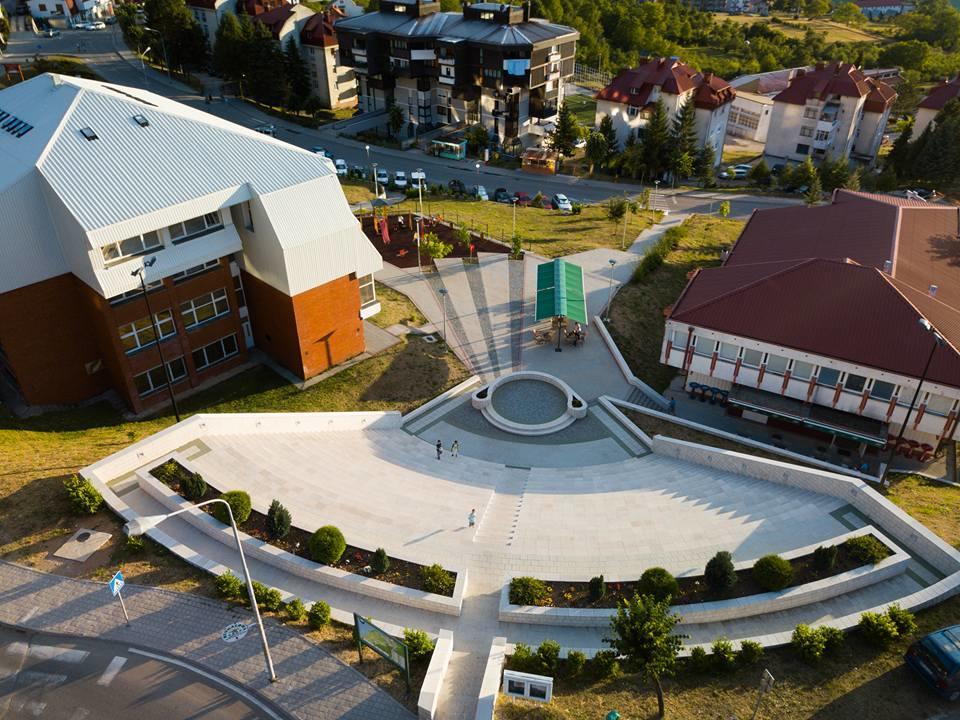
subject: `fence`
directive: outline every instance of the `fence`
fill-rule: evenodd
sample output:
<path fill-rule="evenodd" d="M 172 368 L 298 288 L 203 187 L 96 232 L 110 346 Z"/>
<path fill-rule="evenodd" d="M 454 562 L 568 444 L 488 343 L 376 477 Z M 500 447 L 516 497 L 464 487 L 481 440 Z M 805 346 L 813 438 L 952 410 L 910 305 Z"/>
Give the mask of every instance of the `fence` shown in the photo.
<path fill-rule="evenodd" d="M 575 84 L 589 86 L 596 86 L 600 88 L 604 87 L 609 84 L 612 78 L 612 74 L 606 71 L 579 63 L 575 63 L 572 81 Z"/>

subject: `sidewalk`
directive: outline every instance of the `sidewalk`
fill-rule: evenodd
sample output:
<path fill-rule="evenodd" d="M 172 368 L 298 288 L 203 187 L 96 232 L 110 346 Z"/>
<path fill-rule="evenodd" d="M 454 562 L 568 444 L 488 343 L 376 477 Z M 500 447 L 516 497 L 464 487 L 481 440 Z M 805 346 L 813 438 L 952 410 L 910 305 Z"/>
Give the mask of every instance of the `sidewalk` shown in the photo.
<path fill-rule="evenodd" d="M 132 624 L 126 627 L 119 604 L 110 594 L 106 584 L 77 580 L 46 574 L 0 560 L 0 622 L 43 631 L 128 642 L 182 657 L 219 673 L 255 692 L 295 717 L 307 720 L 346 718 L 353 720 L 409 720 L 413 716 L 386 693 L 298 632 L 269 619 L 264 621 L 279 682 L 269 683 L 257 632 L 253 628 L 243 640 L 228 645 L 219 638 L 224 627 L 237 621 L 252 622 L 252 615 L 243 609 L 194 595 L 132 585 L 124 586 L 123 593 Z"/>

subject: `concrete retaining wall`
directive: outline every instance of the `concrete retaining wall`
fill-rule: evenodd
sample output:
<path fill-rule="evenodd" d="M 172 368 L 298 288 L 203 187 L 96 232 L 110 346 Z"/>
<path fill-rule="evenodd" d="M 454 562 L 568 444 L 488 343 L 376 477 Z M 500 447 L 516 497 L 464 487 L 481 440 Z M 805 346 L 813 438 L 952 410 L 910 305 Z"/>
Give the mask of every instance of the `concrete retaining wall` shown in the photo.
<path fill-rule="evenodd" d="M 478 698 L 475 720 L 493 720 L 495 715 L 495 707 L 506 656 L 506 637 L 495 637 L 491 644 Z"/>
<path fill-rule="evenodd" d="M 433 653 L 423 682 L 418 700 L 418 720 L 435 720 L 440 694 L 452 654 L 453 648 L 453 634 L 450 630 L 440 629 Z"/>
<path fill-rule="evenodd" d="M 660 407 L 667 409 L 670 404 L 666 398 L 635 376 L 623 357 L 600 317 L 594 315 L 593 322 L 600 336 L 605 343 L 627 382 L 631 385 L 640 389 L 643 393 Z"/>
<path fill-rule="evenodd" d="M 482 379 L 478 375 L 473 375 L 468 379 L 449 389 L 422 405 L 402 416 L 401 425 L 405 426 L 443 404 L 481 383 Z"/>

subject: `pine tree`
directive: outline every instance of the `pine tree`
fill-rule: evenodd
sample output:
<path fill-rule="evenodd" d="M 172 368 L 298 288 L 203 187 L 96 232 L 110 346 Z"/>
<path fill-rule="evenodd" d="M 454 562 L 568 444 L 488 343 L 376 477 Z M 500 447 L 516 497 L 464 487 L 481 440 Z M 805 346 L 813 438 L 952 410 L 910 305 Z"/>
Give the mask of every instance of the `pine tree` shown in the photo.
<path fill-rule="evenodd" d="M 272 106 L 284 106 L 290 91 L 283 54 L 275 41 L 269 28 L 259 22 L 254 21 L 250 24 L 252 28 L 250 40 L 247 46 L 246 84 L 249 94 L 259 101 Z"/>
<path fill-rule="evenodd" d="M 910 153 L 910 145 L 913 134 L 914 124 L 913 118 L 911 118 L 895 141 L 891 150 L 887 157 L 886 162 L 886 166 L 892 166 L 897 173 L 901 175 L 907 175 L 907 165 Z"/>
<path fill-rule="evenodd" d="M 813 206 L 820 202 L 822 193 L 822 188 L 820 179 L 818 174 L 815 173 L 809 184 L 808 189 L 805 195 L 805 201 L 808 206 Z"/>
<path fill-rule="evenodd" d="M 676 174 L 680 174 L 678 166 L 681 158 L 685 155 L 692 159 L 695 155 L 697 148 L 696 110 L 691 96 L 679 109 L 673 122 L 671 137 L 671 167 Z"/>
<path fill-rule="evenodd" d="M 715 165 L 715 154 L 711 145 L 705 145 L 698 151 L 694 165 L 694 172 L 703 187 L 709 188 L 716 186 Z"/>
<path fill-rule="evenodd" d="M 216 34 L 216 39 L 212 56 L 213 67 L 219 75 L 227 79 L 236 80 L 240 79 L 246 70 L 246 47 L 249 42 L 251 29 L 248 18 L 243 15 L 244 24 L 234 13 L 225 13 L 220 22 Z"/>
<path fill-rule="evenodd" d="M 307 68 L 294 37 L 288 38 L 285 54 L 285 66 L 290 85 L 290 91 L 288 103 L 291 110 L 298 112 L 302 107 L 311 90 Z"/>
<path fill-rule="evenodd" d="M 610 153 L 615 153 L 619 151 L 619 144 L 616 131 L 613 125 L 612 117 L 606 114 L 601 120 L 597 131 L 606 139 L 607 144 Z"/>
<path fill-rule="evenodd" d="M 567 157 L 573 155 L 576 142 L 580 136 L 580 128 L 577 120 L 565 101 L 560 106 L 554 130 L 549 135 L 549 143 L 552 149 Z"/>
<path fill-rule="evenodd" d="M 642 139 L 644 165 L 652 180 L 660 178 L 669 166 L 670 140 L 670 132 L 668 124 L 667 112 L 662 100 L 658 99 L 647 123 L 643 130 Z"/>

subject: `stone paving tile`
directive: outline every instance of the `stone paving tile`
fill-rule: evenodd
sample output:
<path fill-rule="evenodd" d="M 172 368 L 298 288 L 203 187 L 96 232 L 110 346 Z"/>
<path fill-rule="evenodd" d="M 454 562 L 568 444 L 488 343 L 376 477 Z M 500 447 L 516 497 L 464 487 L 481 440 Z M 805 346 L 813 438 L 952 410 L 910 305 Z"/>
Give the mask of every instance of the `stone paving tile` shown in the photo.
<path fill-rule="evenodd" d="M 219 637 L 223 628 L 234 621 L 252 622 L 252 615 L 245 610 L 195 595 L 133 585 L 124 586 L 123 594 L 132 624 L 126 625 L 118 602 L 112 598 L 106 584 L 59 577 L 0 561 L 0 622 L 43 631 L 108 639 L 137 645 L 176 655 L 218 672 L 246 688 L 254 691 L 295 717 L 305 720 L 411 720 L 412 714 L 366 678 L 300 634 L 268 619 L 265 623 L 278 682 L 269 682 L 257 632 L 253 628 L 243 640 L 227 645 Z"/>

